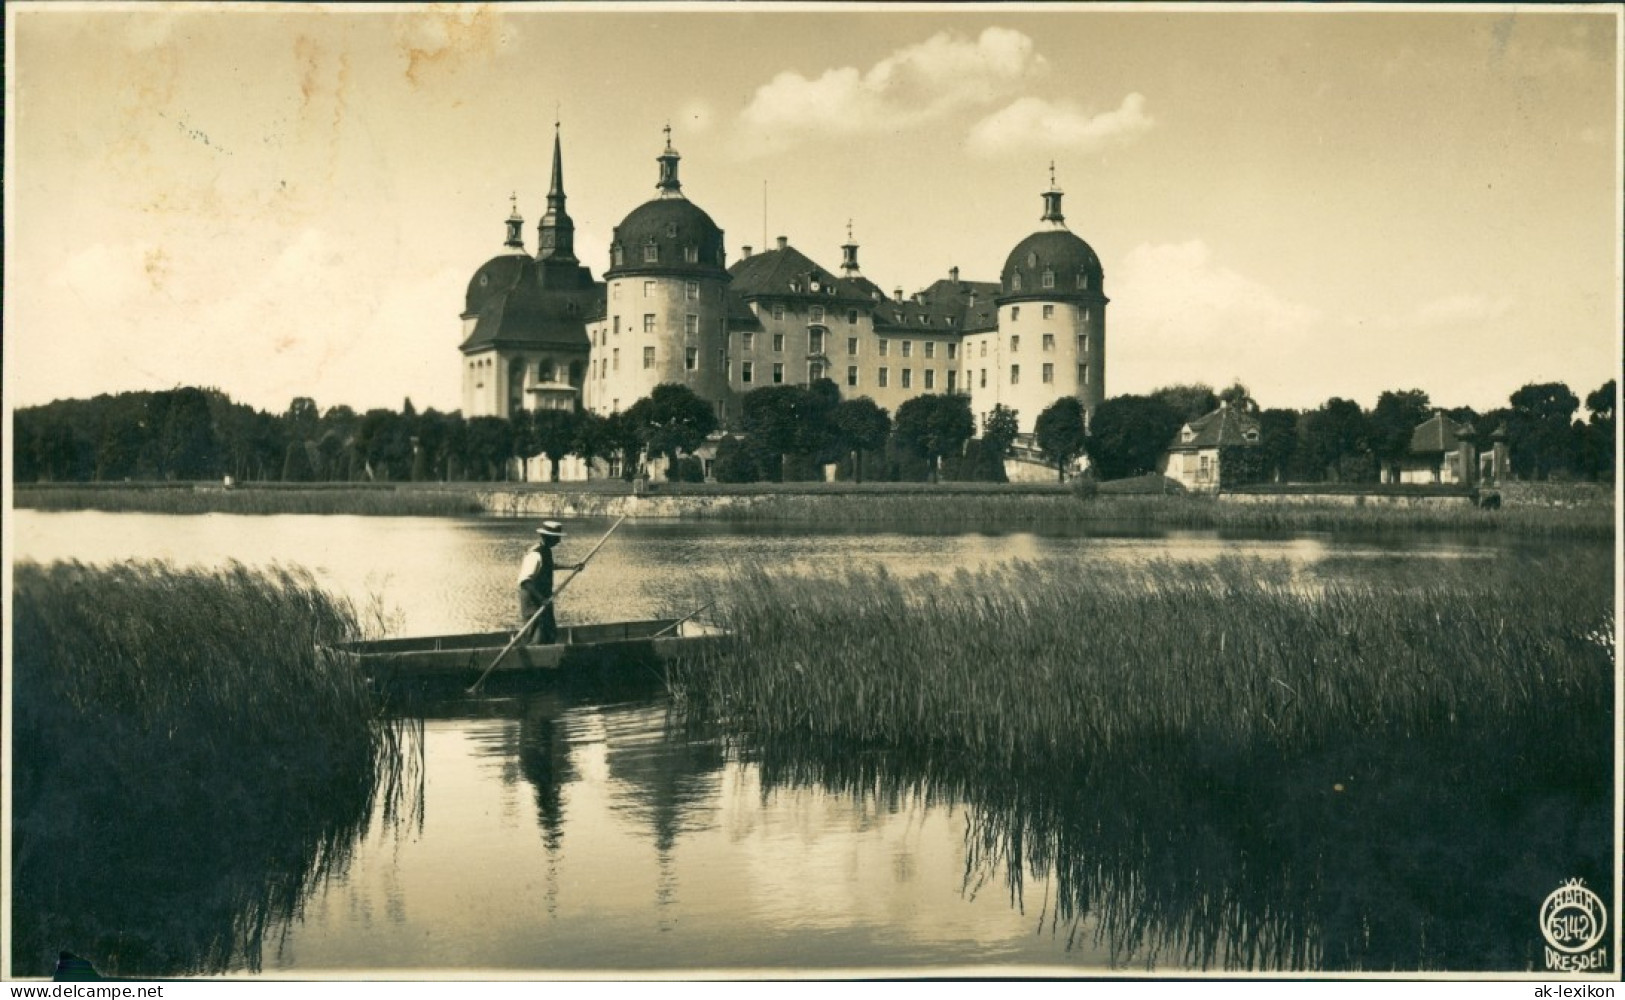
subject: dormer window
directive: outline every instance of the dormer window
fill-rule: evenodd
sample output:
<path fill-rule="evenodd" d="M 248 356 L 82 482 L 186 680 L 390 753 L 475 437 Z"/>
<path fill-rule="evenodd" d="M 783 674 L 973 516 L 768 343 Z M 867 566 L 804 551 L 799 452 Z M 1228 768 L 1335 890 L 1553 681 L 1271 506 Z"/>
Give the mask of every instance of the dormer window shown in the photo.
<path fill-rule="evenodd" d="M 1019 272 L 1012 275 L 1012 291 L 1020 291 L 1022 288 L 1022 282 L 1020 273 Z"/>
<path fill-rule="evenodd" d="M 644 245 L 642 258 L 644 263 L 656 263 L 659 259 L 659 249 L 657 244 L 651 242 Z"/>
<path fill-rule="evenodd" d="M 1027 267 L 1036 267 L 1038 260 L 1035 252 L 1030 251 L 1027 257 Z"/>
<path fill-rule="evenodd" d="M 684 252 L 684 258 L 687 263 L 698 263 L 699 257 L 698 247 L 692 244 L 685 246 Z"/>
<path fill-rule="evenodd" d="M 612 266 L 619 267 L 623 265 L 624 261 L 624 255 L 623 248 L 617 244 L 611 250 Z"/>
<path fill-rule="evenodd" d="M 1245 440 L 1250 443 L 1257 443 L 1259 440 L 1259 431 L 1253 428 L 1249 428 L 1245 430 L 1243 435 Z"/>
<path fill-rule="evenodd" d="M 665 234 L 667 238 L 675 238 L 677 235 L 677 228 L 675 223 L 668 223 L 665 228 Z"/>
<path fill-rule="evenodd" d="M 1194 439 L 1195 433 L 1190 425 L 1186 424 L 1182 429 L 1181 434 L 1181 439 L 1182 443 L 1189 443 Z"/>
<path fill-rule="evenodd" d="M 1089 281 L 1087 273 L 1080 273 L 1077 277 L 1077 289 L 1089 289 Z"/>
<path fill-rule="evenodd" d="M 1049 289 L 1055 287 L 1055 275 L 1053 269 L 1046 269 L 1042 273 L 1041 282 L 1042 288 Z"/>

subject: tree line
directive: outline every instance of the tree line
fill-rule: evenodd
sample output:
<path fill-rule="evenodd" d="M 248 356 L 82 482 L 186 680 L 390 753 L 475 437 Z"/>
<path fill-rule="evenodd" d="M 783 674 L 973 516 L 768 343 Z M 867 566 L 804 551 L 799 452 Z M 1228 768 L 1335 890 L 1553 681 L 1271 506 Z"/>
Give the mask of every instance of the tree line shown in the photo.
<path fill-rule="evenodd" d="M 820 480 L 829 464 L 850 480 L 1005 480 L 1004 459 L 1018 440 L 1018 413 L 1000 405 L 976 424 L 967 395 L 923 395 L 904 402 L 893 415 L 866 397 L 843 399 L 836 384 L 826 379 L 811 384 L 766 386 L 746 394 L 734 424 L 722 429 L 712 407 L 686 387 L 664 384 L 626 410 L 606 417 L 585 411 L 541 410 L 500 418 L 416 410 L 408 398 L 400 411 L 333 406 L 323 411 L 310 397 L 296 397 L 280 415 L 256 410 L 216 390 L 187 387 L 155 392 L 130 392 L 19 409 L 14 413 L 14 475 L 16 482 L 234 479 L 238 481 L 494 481 L 512 478 L 522 459 L 542 457 L 555 481 L 566 457 L 609 461 L 627 479 L 646 471 L 645 458 L 664 457 L 669 479 L 700 480 L 706 475 L 696 452 L 714 438 L 713 478 L 725 482 Z M 1182 425 L 1225 404 L 1257 419 L 1261 431 L 1252 473 L 1259 480 L 1373 482 L 1406 454 L 1414 429 L 1439 409 L 1420 389 L 1384 391 L 1370 411 L 1337 396 L 1311 410 L 1263 409 L 1240 383 L 1219 391 L 1197 383 L 1104 400 L 1087 421 L 1079 401 L 1063 397 L 1037 416 L 1033 438 L 1021 442 L 1061 472 L 1085 455 L 1098 479 L 1116 479 L 1152 472 Z M 1529 384 L 1512 394 L 1506 406 L 1478 412 L 1466 406 L 1442 409 L 1453 421 L 1471 427 L 1473 443 L 1484 451 L 1504 432 L 1516 477 L 1611 480 L 1614 464 L 1614 380 L 1585 397 L 1586 419 L 1577 418 L 1581 400 L 1562 383 Z"/>

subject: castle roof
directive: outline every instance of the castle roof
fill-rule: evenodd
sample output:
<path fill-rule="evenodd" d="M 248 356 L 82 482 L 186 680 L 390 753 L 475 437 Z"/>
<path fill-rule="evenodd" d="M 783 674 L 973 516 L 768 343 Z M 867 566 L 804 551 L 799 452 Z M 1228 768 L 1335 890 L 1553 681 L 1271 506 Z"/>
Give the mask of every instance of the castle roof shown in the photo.
<path fill-rule="evenodd" d="M 1225 405 L 1216 410 L 1186 423 L 1169 447 L 1169 451 L 1188 451 L 1229 446 L 1259 444 L 1261 424 L 1257 419 L 1238 410 Z"/>
<path fill-rule="evenodd" d="M 479 269 L 470 283 L 464 317 L 476 319 L 475 326 L 459 349 L 465 354 L 494 347 L 585 350 L 590 346 L 585 329 L 586 322 L 604 312 L 605 285 L 593 282 L 587 268 L 550 268 L 528 256 L 494 258 Z"/>
<path fill-rule="evenodd" d="M 1474 433 L 1470 426 L 1457 423 L 1443 413 L 1437 413 L 1414 429 L 1409 446 L 1409 452 L 1423 454 L 1452 452 L 1459 446 L 1461 438 Z"/>

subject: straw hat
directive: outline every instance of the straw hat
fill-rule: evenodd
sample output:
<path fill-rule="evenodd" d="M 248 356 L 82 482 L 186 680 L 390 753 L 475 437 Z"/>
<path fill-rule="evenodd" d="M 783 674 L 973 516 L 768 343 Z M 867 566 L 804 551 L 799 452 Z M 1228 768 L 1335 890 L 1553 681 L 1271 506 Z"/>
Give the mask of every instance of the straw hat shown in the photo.
<path fill-rule="evenodd" d="M 543 521 L 541 526 L 536 530 L 537 534 L 545 538 L 562 538 L 564 534 L 564 527 L 561 522 L 553 520 Z"/>

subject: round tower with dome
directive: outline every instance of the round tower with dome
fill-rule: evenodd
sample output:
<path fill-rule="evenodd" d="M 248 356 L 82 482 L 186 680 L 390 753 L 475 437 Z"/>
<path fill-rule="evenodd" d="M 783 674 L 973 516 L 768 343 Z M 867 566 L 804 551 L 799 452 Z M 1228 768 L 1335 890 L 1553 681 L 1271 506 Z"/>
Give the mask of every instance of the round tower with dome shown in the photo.
<path fill-rule="evenodd" d="M 678 171 L 680 156 L 671 144 L 669 125 L 664 150 L 659 157 L 658 196 L 633 209 L 613 231 L 603 317 L 588 327 L 593 352 L 586 385 L 586 406 L 604 416 L 627 408 L 662 384 L 683 384 L 717 407 L 723 419 L 730 396 L 727 361 L 727 294 L 729 281 L 723 231 L 682 192 Z"/>
<path fill-rule="evenodd" d="M 1044 209 L 1040 228 L 1016 244 L 1007 257 L 1000 275 L 996 331 L 966 338 L 967 380 L 974 412 L 984 414 L 1000 404 L 1017 411 L 1020 434 L 1032 434 L 1039 415 L 1058 399 L 1071 394 L 1081 401 L 1087 417 L 1101 401 L 1105 390 L 1105 314 L 1108 301 L 1103 288 L 1103 270 L 1098 256 L 1086 242 L 1067 228 L 1061 206 L 1062 192 L 1055 185 L 1052 164 L 1050 189 L 1043 193 Z M 973 363 L 978 375 L 970 378 Z"/>

